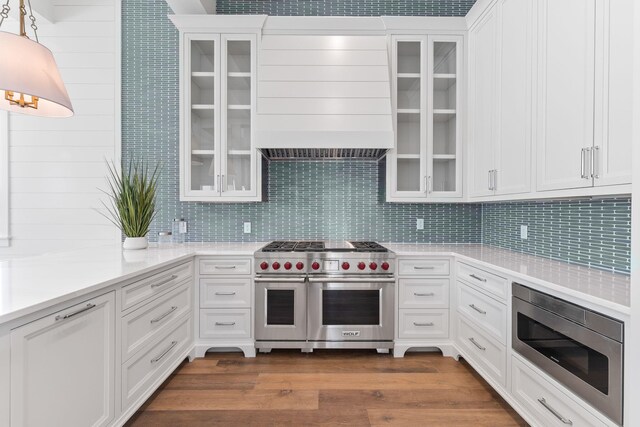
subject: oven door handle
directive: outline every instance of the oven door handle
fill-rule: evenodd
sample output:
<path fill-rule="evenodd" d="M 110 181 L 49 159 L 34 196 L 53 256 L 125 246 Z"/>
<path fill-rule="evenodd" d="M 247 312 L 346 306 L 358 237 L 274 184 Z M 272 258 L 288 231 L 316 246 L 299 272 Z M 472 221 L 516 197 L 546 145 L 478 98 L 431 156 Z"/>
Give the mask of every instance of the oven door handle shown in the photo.
<path fill-rule="evenodd" d="M 306 278 L 288 278 L 290 277 L 285 278 L 279 277 L 281 278 L 267 277 L 256 277 L 255 279 L 254 277 L 254 282 L 269 283 L 304 283 L 306 282 Z"/>
<path fill-rule="evenodd" d="M 395 283 L 395 278 L 336 278 L 338 277 L 330 278 L 309 278 L 309 283 L 361 283 L 365 284 L 370 283 Z"/>

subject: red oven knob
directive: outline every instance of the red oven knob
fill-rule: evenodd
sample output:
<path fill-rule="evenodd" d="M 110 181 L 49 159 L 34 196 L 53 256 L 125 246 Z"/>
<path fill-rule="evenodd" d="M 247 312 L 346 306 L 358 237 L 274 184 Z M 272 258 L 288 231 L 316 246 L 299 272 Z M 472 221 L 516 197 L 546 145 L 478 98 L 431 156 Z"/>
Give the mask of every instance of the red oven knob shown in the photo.
<path fill-rule="evenodd" d="M 280 267 L 280 263 L 276 262 L 275 261 L 272 265 L 272 267 L 274 270 L 278 270 Z"/>
<path fill-rule="evenodd" d="M 343 262 L 342 265 L 342 269 L 344 270 L 348 270 L 350 268 L 350 264 L 347 262 Z"/>
<path fill-rule="evenodd" d="M 366 268 L 366 264 L 363 262 L 359 262 L 357 266 L 359 270 L 364 270 Z"/>
<path fill-rule="evenodd" d="M 390 266 L 388 262 L 384 262 L 381 264 L 381 268 L 386 271 L 387 270 L 388 270 Z"/>
<path fill-rule="evenodd" d="M 372 270 L 376 270 L 378 266 L 375 262 L 371 262 L 369 265 L 369 268 Z"/>
<path fill-rule="evenodd" d="M 296 267 L 298 270 L 302 270 L 304 268 L 304 264 L 302 262 L 298 262 L 296 265 Z"/>
<path fill-rule="evenodd" d="M 292 263 L 290 262 L 285 262 L 284 267 L 286 270 L 290 270 L 292 267 Z"/>
<path fill-rule="evenodd" d="M 261 269 L 263 270 L 267 270 L 269 266 L 270 265 L 266 262 L 262 262 L 260 265 Z"/>
<path fill-rule="evenodd" d="M 320 268 L 320 264 L 317 262 L 313 262 L 312 265 L 312 269 L 314 270 L 318 270 Z"/>

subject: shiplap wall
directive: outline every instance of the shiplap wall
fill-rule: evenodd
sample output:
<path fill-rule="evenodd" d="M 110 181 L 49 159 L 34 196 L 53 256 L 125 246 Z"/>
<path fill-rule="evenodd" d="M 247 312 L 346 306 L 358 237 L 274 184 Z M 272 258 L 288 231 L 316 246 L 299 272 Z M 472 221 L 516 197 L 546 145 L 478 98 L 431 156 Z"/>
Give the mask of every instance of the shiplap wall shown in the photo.
<path fill-rule="evenodd" d="M 36 118 L 12 113 L 9 118 L 9 134 L 10 248 L 0 248 L 0 257 L 30 254 L 110 243 L 119 238 L 118 230 L 96 212 L 104 195 L 99 191 L 106 188 L 106 161 L 120 157 L 120 0 L 53 0 L 55 23 L 38 22 L 40 42 L 53 52 L 70 95 L 76 115 L 68 119 Z M 3 30 L 15 32 L 18 24 L 14 21 L 3 24 Z"/>

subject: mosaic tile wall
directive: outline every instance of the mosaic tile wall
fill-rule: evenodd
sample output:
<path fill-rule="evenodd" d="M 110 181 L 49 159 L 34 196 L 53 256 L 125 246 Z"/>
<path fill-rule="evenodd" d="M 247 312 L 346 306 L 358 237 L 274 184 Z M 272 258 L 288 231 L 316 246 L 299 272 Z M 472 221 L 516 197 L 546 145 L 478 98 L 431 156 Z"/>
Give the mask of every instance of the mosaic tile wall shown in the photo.
<path fill-rule="evenodd" d="M 216 8 L 218 14 L 266 14 L 274 16 L 392 16 L 398 15 L 403 16 L 464 16 L 477 0 L 217 0 Z"/>
<path fill-rule="evenodd" d="M 606 200 L 586 201 L 521 202 L 504 204 L 484 204 L 482 210 L 483 243 L 555 259 L 628 274 L 630 270 L 631 219 L 631 200 L 627 198 L 614 198 Z M 528 240 L 520 239 L 520 225 L 528 225 Z"/>

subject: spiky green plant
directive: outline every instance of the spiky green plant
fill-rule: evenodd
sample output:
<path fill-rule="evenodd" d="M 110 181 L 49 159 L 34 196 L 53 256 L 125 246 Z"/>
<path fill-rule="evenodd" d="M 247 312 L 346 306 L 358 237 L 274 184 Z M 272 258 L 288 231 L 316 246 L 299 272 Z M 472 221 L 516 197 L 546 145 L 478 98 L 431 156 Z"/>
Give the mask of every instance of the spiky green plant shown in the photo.
<path fill-rule="evenodd" d="M 119 173 L 114 162 L 108 163 L 109 174 L 108 179 L 109 190 L 104 192 L 109 198 L 109 202 L 102 202 L 108 213 L 103 215 L 119 228 L 126 237 L 143 237 L 147 235 L 150 225 L 156 214 L 155 201 L 160 168 L 159 162 L 152 171 L 143 162 L 130 160 L 127 168 L 123 167 Z"/>

